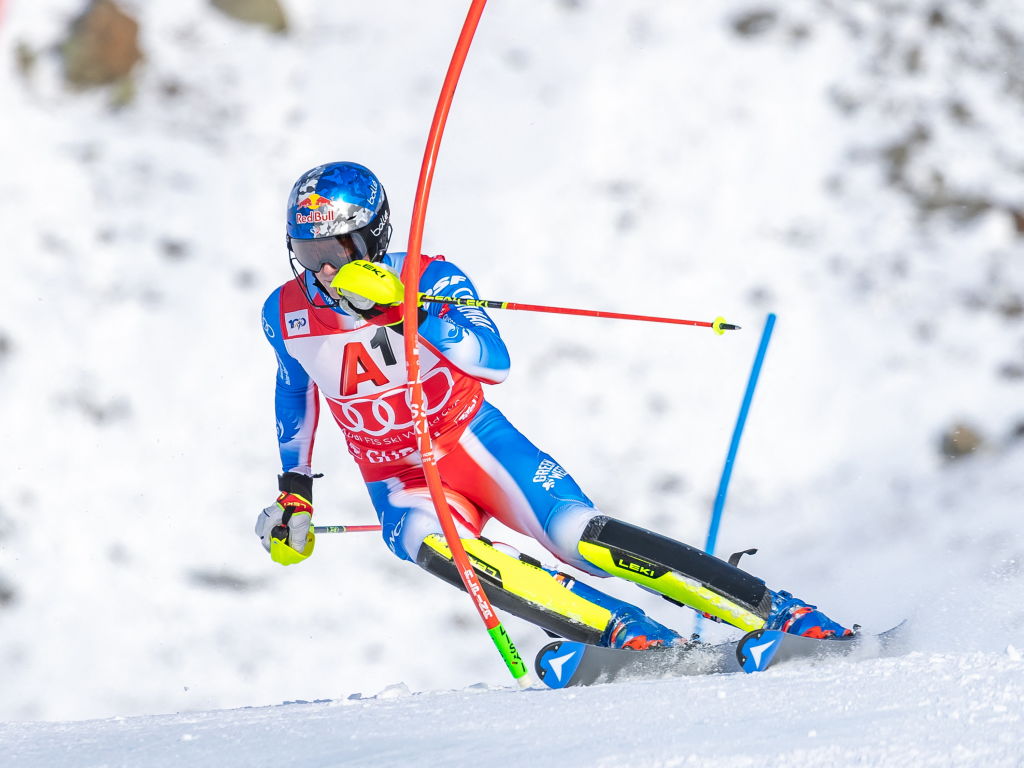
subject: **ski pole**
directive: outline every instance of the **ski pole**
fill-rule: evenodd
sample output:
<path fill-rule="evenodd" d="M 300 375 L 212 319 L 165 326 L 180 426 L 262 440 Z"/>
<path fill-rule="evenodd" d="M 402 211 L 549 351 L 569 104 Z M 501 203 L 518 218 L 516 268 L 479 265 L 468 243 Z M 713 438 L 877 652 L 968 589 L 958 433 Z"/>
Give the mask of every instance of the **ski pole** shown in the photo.
<path fill-rule="evenodd" d="M 445 303 L 460 306 L 527 311 L 604 318 L 642 321 L 712 328 L 719 336 L 728 330 L 740 330 L 740 326 L 727 323 L 723 317 L 718 317 L 713 321 L 701 321 L 590 310 L 527 304 L 503 301 L 450 297 L 420 294 L 420 302 Z"/>
<path fill-rule="evenodd" d="M 382 531 L 382 525 L 322 525 L 313 527 L 313 533 L 318 534 L 362 532 Z"/>

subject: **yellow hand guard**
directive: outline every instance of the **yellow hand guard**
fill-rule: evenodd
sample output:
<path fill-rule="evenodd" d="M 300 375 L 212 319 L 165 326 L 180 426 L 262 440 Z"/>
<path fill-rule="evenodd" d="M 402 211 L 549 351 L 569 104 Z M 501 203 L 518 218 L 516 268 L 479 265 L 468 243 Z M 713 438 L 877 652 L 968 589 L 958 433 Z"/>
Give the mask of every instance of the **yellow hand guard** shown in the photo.
<path fill-rule="evenodd" d="M 306 545 L 303 552 L 299 552 L 287 544 L 285 540 L 272 537 L 270 543 L 270 554 L 273 561 L 283 565 L 287 565 L 296 564 L 307 559 L 312 555 L 315 544 L 315 536 L 312 531 L 307 534 Z"/>
<path fill-rule="evenodd" d="M 363 260 L 354 260 L 342 266 L 330 284 L 343 294 L 353 294 L 367 299 L 378 305 L 391 306 L 401 304 L 404 297 L 404 287 L 398 275 L 388 268 L 376 263 Z"/>
<path fill-rule="evenodd" d="M 273 561 L 283 565 L 289 565 L 304 561 L 314 552 L 315 536 L 312 529 L 311 518 L 313 510 L 311 500 L 292 491 L 282 491 L 274 505 L 280 510 L 280 522 L 272 527 L 270 531 L 269 551 Z M 296 546 L 299 541 L 304 542 L 302 547 Z"/>

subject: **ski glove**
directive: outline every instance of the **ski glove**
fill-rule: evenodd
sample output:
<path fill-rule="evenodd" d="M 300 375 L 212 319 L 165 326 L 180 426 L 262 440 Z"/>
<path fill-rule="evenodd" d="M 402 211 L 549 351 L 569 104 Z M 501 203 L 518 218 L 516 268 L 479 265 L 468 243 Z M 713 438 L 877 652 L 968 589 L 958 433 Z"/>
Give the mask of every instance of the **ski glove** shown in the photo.
<path fill-rule="evenodd" d="M 314 551 L 315 536 L 311 529 L 313 477 L 293 472 L 286 472 L 278 477 L 280 494 L 274 504 L 261 511 L 254 529 L 273 560 L 283 565 L 295 564 L 308 558 Z"/>
<path fill-rule="evenodd" d="M 364 260 L 353 260 L 340 268 L 331 282 L 332 287 L 337 289 L 341 297 L 340 304 L 348 313 L 362 318 L 373 324 L 385 326 L 396 325 L 402 321 L 402 304 L 404 297 L 404 287 L 399 276 L 391 269 L 385 265 Z"/>

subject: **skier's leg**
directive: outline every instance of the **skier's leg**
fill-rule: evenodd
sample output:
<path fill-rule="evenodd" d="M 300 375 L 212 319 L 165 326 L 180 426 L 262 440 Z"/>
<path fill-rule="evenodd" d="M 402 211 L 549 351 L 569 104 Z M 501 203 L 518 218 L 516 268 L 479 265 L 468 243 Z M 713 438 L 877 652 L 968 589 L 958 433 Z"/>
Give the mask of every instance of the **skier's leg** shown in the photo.
<path fill-rule="evenodd" d="M 494 606 L 533 623 L 559 636 L 592 644 L 637 648 L 671 644 L 679 639 L 678 634 L 646 616 L 642 610 L 581 583 L 566 574 L 550 569 L 504 545 L 499 549 L 486 540 L 476 538 L 484 519 L 476 506 L 457 491 L 446 488 L 446 498 L 452 510 L 466 550 L 488 597 Z M 402 559 L 413 561 L 429 572 L 460 588 L 464 587 L 443 536 L 427 489 L 423 486 L 421 474 L 409 469 L 392 478 L 368 482 L 367 486 L 382 525 L 384 540 L 392 551 Z"/>
<path fill-rule="evenodd" d="M 846 634 L 848 630 L 786 592 L 773 592 L 757 577 L 690 546 L 600 514 L 573 479 L 551 456 L 539 450 L 510 424 L 499 411 L 485 404 L 461 439 L 450 466 L 442 468 L 445 478 L 452 479 L 477 504 L 509 527 L 534 538 L 561 560 L 593 575 L 613 575 L 632 581 L 714 619 L 747 631 L 767 627 L 802 634 Z"/>
<path fill-rule="evenodd" d="M 495 511 L 502 520 L 511 520 L 515 530 L 549 540 L 523 494 L 510 482 L 512 499 L 503 489 L 504 475 L 500 467 L 482 466 L 459 446 L 440 459 L 440 470 L 464 545 L 492 604 L 563 637 L 618 647 L 640 647 L 674 643 L 680 636 L 645 615 L 641 609 L 603 593 L 553 569 L 548 569 L 504 544 L 496 548 L 488 541 L 475 539 L 487 517 L 480 510 Z M 463 586 L 445 542 L 420 467 L 406 467 L 382 480 L 378 471 L 367 477 L 367 486 L 382 525 L 384 540 L 393 552 L 457 586 Z M 533 524 L 519 525 L 509 511 L 518 508 Z M 545 509 L 553 503 L 547 492 L 537 484 Z M 588 506 L 589 512 L 578 519 L 579 527 L 595 512 Z M 577 555 L 573 559 L 589 570 L 595 570 Z"/>
<path fill-rule="evenodd" d="M 485 405 L 461 438 L 457 449 L 442 460 L 442 475 L 509 527 L 534 538 L 562 561 L 594 575 L 624 577 L 679 602 L 748 630 L 763 627 L 772 600 L 761 581 L 695 549 L 601 515 L 572 478 L 552 457 L 537 448 L 511 425 L 495 408 Z"/>

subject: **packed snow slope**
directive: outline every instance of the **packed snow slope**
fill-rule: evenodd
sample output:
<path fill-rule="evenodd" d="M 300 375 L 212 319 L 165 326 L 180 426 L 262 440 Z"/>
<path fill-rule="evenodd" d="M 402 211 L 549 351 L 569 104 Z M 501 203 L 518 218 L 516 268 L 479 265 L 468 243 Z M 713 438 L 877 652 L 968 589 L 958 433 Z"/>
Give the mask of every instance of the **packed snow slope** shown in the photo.
<path fill-rule="evenodd" d="M 710 320 L 721 314 L 744 329 L 720 338 L 705 330 L 517 313 L 495 314 L 514 358 L 512 376 L 487 394 L 535 442 L 555 455 L 605 512 L 701 546 L 737 409 L 767 312 L 779 318 L 733 476 L 718 553 L 759 547 L 746 569 L 872 631 L 911 617 L 917 656 L 746 678 L 660 683 L 573 694 L 444 691 L 507 684 L 507 674 L 464 595 L 396 560 L 372 534 L 324 537 L 311 561 L 287 570 L 271 564 L 251 531 L 256 513 L 276 496 L 272 353 L 262 336 L 258 313 L 267 293 L 290 277 L 282 242 L 285 196 L 299 173 L 326 160 L 357 159 L 379 172 L 393 202 L 396 250 L 403 248 L 428 124 L 467 2 L 383 0 L 357 15 L 350 4 L 289 0 L 290 32 L 279 36 L 231 21 L 202 0 L 121 3 L 138 19 L 144 53 L 131 103 L 113 109 L 108 91 L 70 92 L 61 82 L 60 43 L 83 0 L 12 0 L 0 25 L 0 224 L 5 272 L 0 284 L 0 710 L 4 744 L 44 761 L 48 742 L 116 764 L 136 737 L 156 762 L 188 749 L 284 758 L 291 727 L 310 734 L 300 749 L 369 749 L 380 764 L 397 763 L 418 747 L 443 752 L 514 736 L 536 764 L 560 762 L 574 746 L 594 764 L 642 747 L 652 762 L 758 764 L 761 744 L 780 760 L 809 754 L 829 761 L 957 757 L 1011 761 L 1020 712 L 1020 668 L 1005 649 L 1024 647 L 1021 511 L 1024 453 L 1024 14 L 1019 0 L 781 3 L 576 0 L 489 3 L 457 94 L 434 179 L 424 249 L 458 261 L 488 298 Z M 316 445 L 318 521 L 371 523 L 373 511 L 333 425 L 325 419 Z M 693 615 L 623 584 L 605 585 L 685 632 Z M 322 699 L 337 703 L 161 718 L 151 716 Z M 511 618 L 509 630 L 527 657 L 547 638 Z M 399 683 L 420 694 L 396 700 L 348 700 Z M 485 533 L 550 560 L 532 544 L 491 527 Z M 118 716 L 144 719 L 44 724 Z"/>
<path fill-rule="evenodd" d="M 249 768 L 284 765 L 323 768 L 334 766 L 523 766 L 565 768 L 592 766 L 709 766 L 735 768 L 805 765 L 852 766 L 985 766 L 989 768 L 1018 768 L 1024 760 L 1021 738 L 1024 691 L 1024 663 L 1017 654 L 916 654 L 902 659 L 833 662 L 823 667 L 782 667 L 757 676 L 738 675 L 621 684 L 566 691 L 472 689 L 411 695 L 403 685 L 389 688 L 373 699 L 358 698 L 225 711 L 59 723 L 0 724 L 0 745 L 12 768 L 52 768 L 57 765 L 168 768 L 189 765 Z"/>

